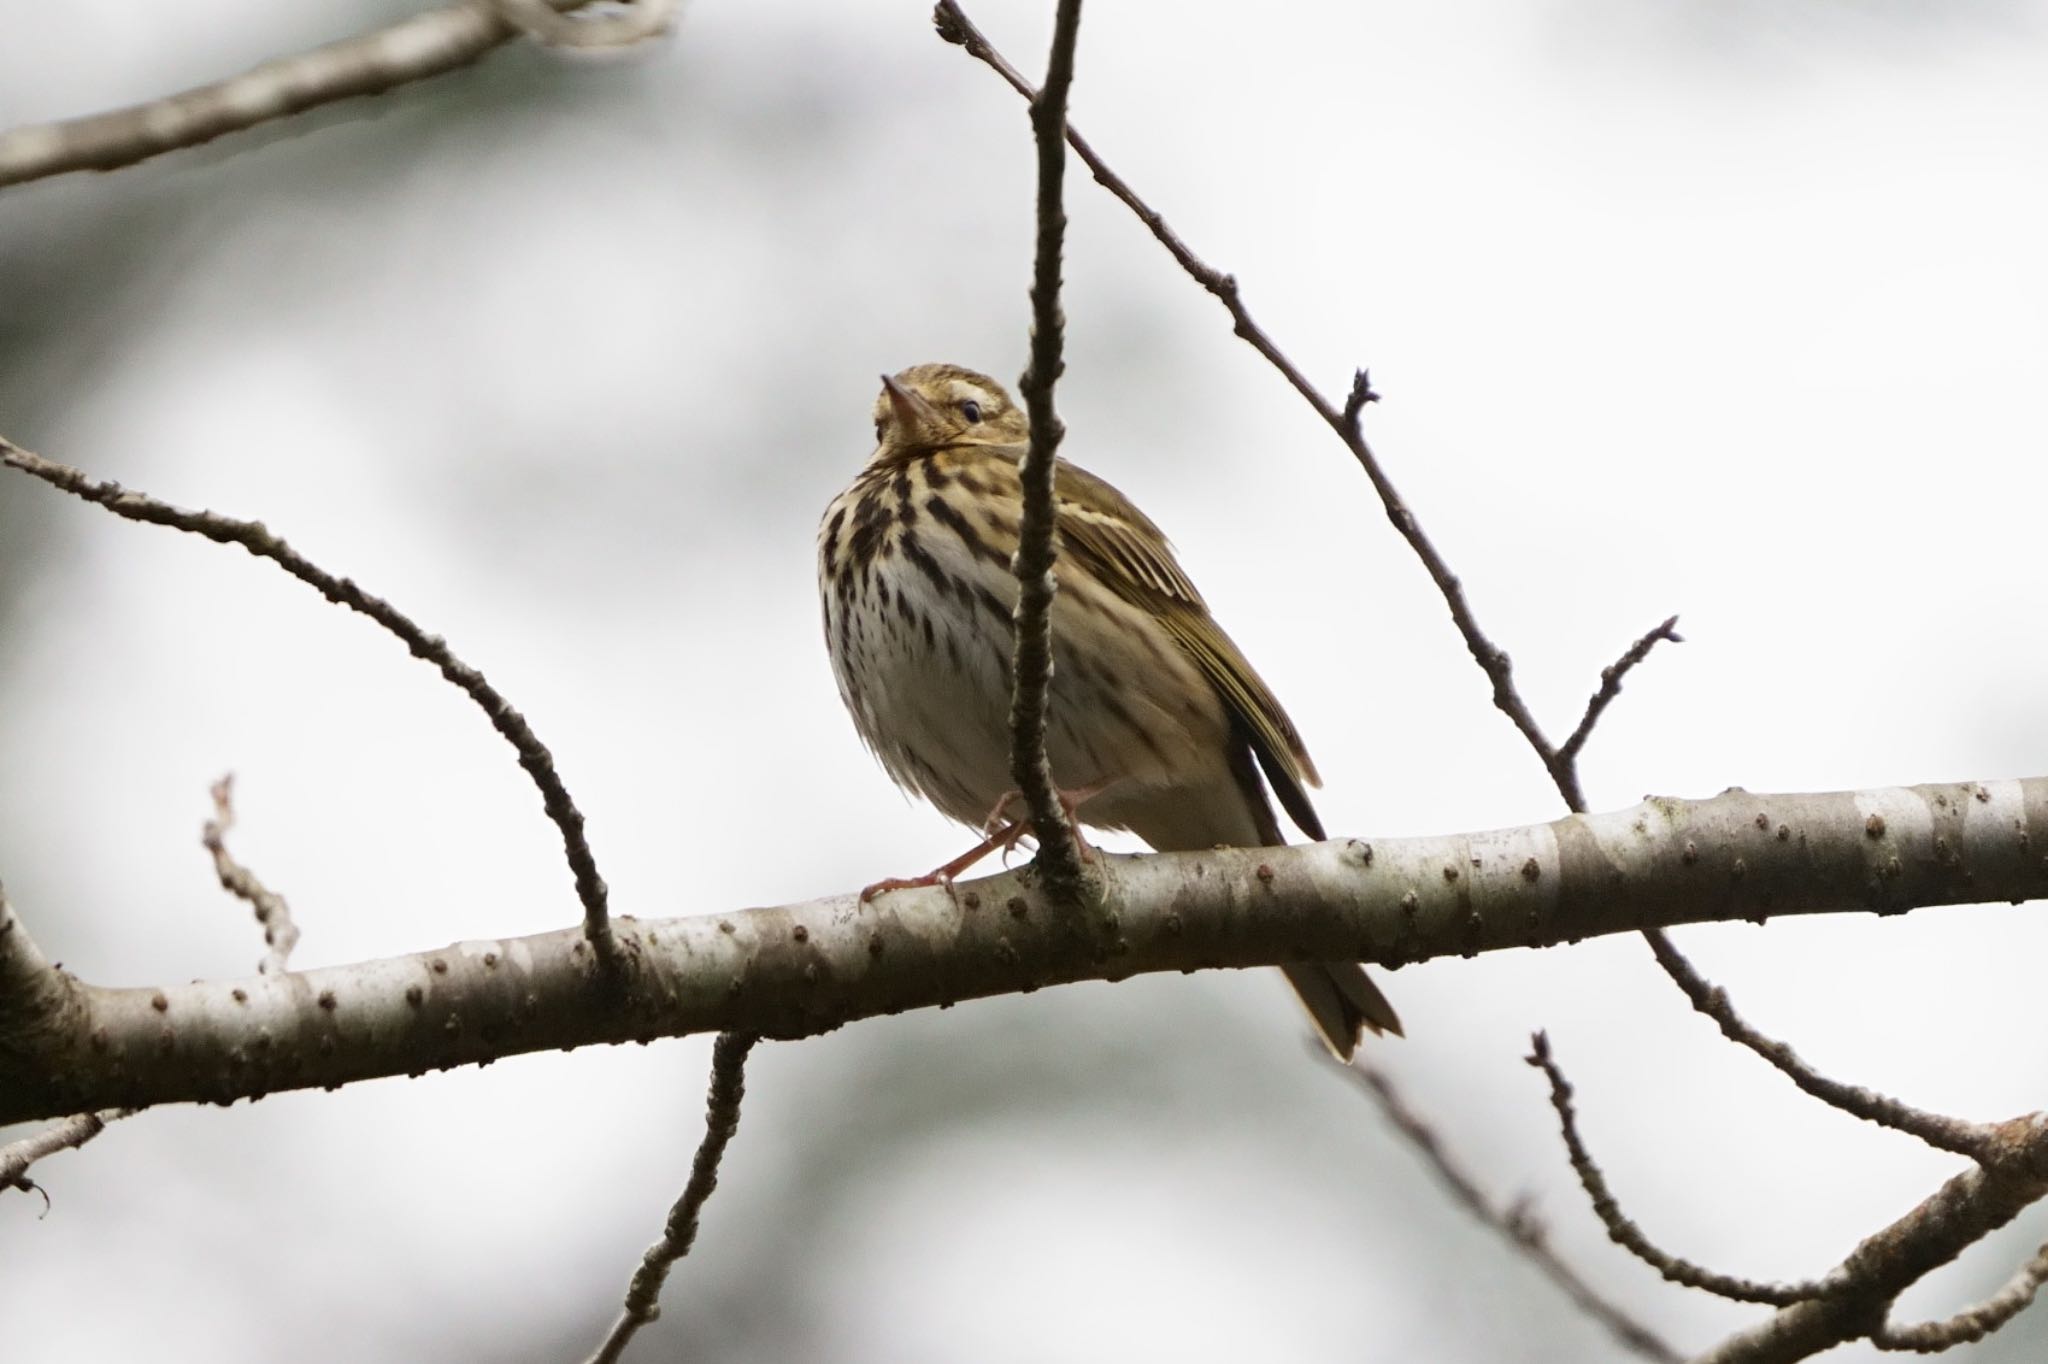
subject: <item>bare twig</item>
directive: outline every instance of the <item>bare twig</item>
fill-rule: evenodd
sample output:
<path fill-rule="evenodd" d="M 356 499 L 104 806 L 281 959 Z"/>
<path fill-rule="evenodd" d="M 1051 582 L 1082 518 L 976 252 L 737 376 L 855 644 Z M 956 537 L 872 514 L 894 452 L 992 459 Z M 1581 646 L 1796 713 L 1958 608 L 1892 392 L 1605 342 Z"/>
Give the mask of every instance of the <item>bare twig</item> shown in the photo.
<path fill-rule="evenodd" d="M 549 0 L 491 0 L 501 16 L 544 44 L 585 50 L 624 48 L 667 33 L 680 0 L 633 0 L 624 7 L 596 15 L 572 15 L 558 10 Z"/>
<path fill-rule="evenodd" d="M 1576 786 L 1575 766 L 1577 757 L 1606 708 L 1620 692 L 1622 681 L 1629 671 L 1644 661 L 1657 642 L 1681 643 L 1683 638 L 1676 633 L 1678 617 L 1674 614 L 1643 635 L 1615 662 L 1602 670 L 1600 687 L 1589 700 L 1585 713 L 1572 733 L 1556 751 L 1553 759 L 1574 774 L 1571 785 Z M 1561 791 L 1567 785 L 1560 782 Z"/>
<path fill-rule="evenodd" d="M 522 716 L 477 670 L 460 660 L 440 637 L 429 635 L 403 613 L 346 578 L 338 578 L 310 562 L 258 522 L 179 508 L 41 457 L 0 437 L 0 462 L 130 520 L 168 526 L 226 544 L 238 544 L 256 557 L 268 559 L 330 600 L 369 617 L 404 642 L 414 655 L 432 664 L 485 712 L 498 732 L 516 749 L 521 765 L 540 790 L 546 812 L 559 830 L 583 911 L 584 933 L 601 967 L 611 974 L 623 968 L 607 910 L 607 891 L 583 832 L 584 819 L 555 770 L 553 757 Z"/>
<path fill-rule="evenodd" d="M 40 1159 L 60 1151 L 80 1148 L 102 1132 L 108 1123 L 132 1115 L 134 1109 L 116 1109 L 75 1115 L 29 1136 L 0 1147 L 0 1189 L 17 1188 L 42 1194 L 46 1212 L 49 1206 L 49 1197 L 37 1183 L 26 1176 L 27 1169 Z"/>
<path fill-rule="evenodd" d="M 1060 305 L 1062 246 L 1066 221 L 1063 200 L 1067 100 L 1072 78 L 1081 0 L 1059 0 L 1045 87 L 1030 103 L 1037 153 L 1037 227 L 1031 295 L 1033 318 L 1029 365 L 1019 384 L 1029 417 L 1030 443 L 1020 470 L 1022 505 L 1019 545 L 1011 564 L 1020 589 L 1014 615 L 1013 693 L 1010 718 L 1012 778 L 1029 808 L 1039 846 L 1038 863 L 1058 899 L 1071 899 L 1079 893 L 1083 877 L 1078 844 L 1058 793 L 1045 750 L 1046 711 L 1052 667 L 1052 605 L 1057 588 L 1054 572 L 1056 550 L 1055 459 L 1065 430 L 1053 406 L 1054 387 L 1062 370 L 1063 320 Z"/>
<path fill-rule="evenodd" d="M 1597 1164 L 1593 1161 L 1577 1130 L 1572 1088 L 1552 1056 L 1546 1034 L 1537 1031 L 1528 1064 L 1542 1069 L 1549 1080 L 1552 1104 L 1557 1112 L 1571 1163 L 1610 1238 L 1656 1270 L 1667 1280 L 1738 1301 L 1784 1306 L 1814 1298 L 1824 1291 L 1819 1282 L 1788 1285 L 1766 1284 L 1707 1270 L 1657 1248 L 1619 1208 Z"/>
<path fill-rule="evenodd" d="M 520 36 L 522 31 L 491 5 L 464 0 L 371 32 L 263 63 L 239 75 L 131 107 L 95 115 L 19 127 L 0 134 L 0 187 L 79 170 L 112 170 L 340 100 L 374 94 L 471 65 L 497 47 Z M 544 0 L 558 10 L 575 10 L 590 0 Z"/>
<path fill-rule="evenodd" d="M 697 1234 L 702 1207 L 716 1187 L 718 1170 L 725 1149 L 737 1129 L 744 1092 L 744 1064 L 758 1037 L 747 1033 L 722 1033 L 714 1044 L 712 1073 L 707 1103 L 706 1132 L 694 1158 L 686 1188 L 669 1213 L 662 1239 L 649 1247 L 630 1282 L 621 1314 L 588 1364 L 616 1364 L 638 1328 L 658 1318 L 660 1292 L 671 1266 L 689 1252 Z"/>
<path fill-rule="evenodd" d="M 203 825 L 202 843 L 212 856 L 221 887 L 249 904 L 263 929 L 268 951 L 258 967 L 262 974 L 281 974 L 289 970 L 289 958 L 300 936 L 285 898 L 269 889 L 226 851 L 225 837 L 235 823 L 232 793 L 233 775 L 226 774 L 209 788 L 216 814 Z"/>
<path fill-rule="evenodd" d="M 1646 1359 L 1674 1364 L 1682 1358 L 1668 1343 L 1590 1286 L 1550 1245 L 1543 1223 L 1519 1203 L 1506 1209 L 1498 1208 L 1443 1144 L 1434 1129 L 1409 1106 L 1388 1075 L 1361 1057 L 1344 1066 L 1373 1098 L 1385 1117 L 1410 1142 L 1452 1197 L 1474 1217 L 1509 1241 L 1582 1310 L 1607 1328 L 1621 1345 Z"/>
<path fill-rule="evenodd" d="M 1944 1351 L 1956 1345 L 1977 1341 L 2002 1327 L 2032 1302 L 2043 1283 L 2048 1281 L 2048 1245 L 2043 1245 L 2006 1285 L 1988 1299 L 1946 1319 L 1905 1326 L 1886 1325 L 1871 1334 L 1871 1340 L 1879 1349 L 1928 1353 Z"/>
<path fill-rule="evenodd" d="M 1660 964 L 1690 999 L 1697 1010 L 1715 1020 L 1725 1036 L 1754 1052 L 1791 1080 L 1803 1092 L 1839 1110 L 1875 1124 L 1916 1137 L 1934 1147 L 1980 1161 L 1990 1160 L 1995 1140 L 1994 1127 L 1921 1110 L 1873 1090 L 1832 1080 L 1803 1062 L 1788 1044 L 1768 1037 L 1747 1024 L 1734 1009 L 1724 990 L 1708 982 L 1684 957 L 1675 951 L 1662 931 L 1650 930 L 1645 933 Z"/>

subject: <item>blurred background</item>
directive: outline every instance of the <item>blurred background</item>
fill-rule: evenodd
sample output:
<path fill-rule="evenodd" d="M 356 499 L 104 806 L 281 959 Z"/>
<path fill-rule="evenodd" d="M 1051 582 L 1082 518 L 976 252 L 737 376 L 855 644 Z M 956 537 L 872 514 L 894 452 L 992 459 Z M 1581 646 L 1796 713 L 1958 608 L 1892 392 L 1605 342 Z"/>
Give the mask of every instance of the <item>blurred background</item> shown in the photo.
<path fill-rule="evenodd" d="M 1570 729 L 1603 663 L 1672 610 L 1688 640 L 1635 673 L 1584 760 L 1590 800 L 1849 787 L 2048 772 L 2043 366 L 2048 348 L 2048 6 L 2041 3 L 1299 3 L 1089 7 L 1072 117 L 1204 256 L 1240 277 L 1256 316 L 1330 393 L 1371 366 L 1370 435 L 1555 735 Z M 894 791 L 841 713 L 816 623 L 815 519 L 865 457 L 877 373 L 936 359 L 1015 376 L 1024 361 L 1033 162 L 1023 102 L 930 29 L 926 3 L 694 2 L 671 40 L 607 61 L 512 46 L 467 71 L 122 170 L 0 191 L 0 431 L 36 451 L 182 503 L 258 518 L 444 635 L 527 713 L 579 799 L 619 912 L 670 916 L 811 897 L 934 866 L 966 835 Z M 1620 1350 L 1454 1206 L 1344 1076 L 1318 1061 L 1276 972 L 1082 986 L 873 1022 L 755 1055 L 745 1118 L 697 1244 L 632 1358 L 737 1361 L 1602 1360 Z M 112 518 L 13 474 L 0 479 L 0 878 L 51 956 L 107 985 L 247 973 L 262 949 L 249 915 L 216 888 L 198 838 L 213 777 L 238 774 L 240 856 L 293 903 L 306 967 L 563 926 L 579 913 L 555 837 L 513 756 L 469 703 L 375 628 L 239 552 Z M 708 1038 L 138 1117 L 35 1171 L 53 1199 L 0 1198 L 0 1350 L 9 1360 L 572 1359 L 591 1348 L 683 1179 L 701 1127 Z M 1146 507 L 1309 737 L 1333 833 L 1430 834 L 1552 819 L 1561 809 L 1349 457 L 1122 208 L 1080 174 L 1070 184 L 1068 452 Z M 1668 1286 L 1605 1241 L 1567 1169 L 1527 1035 L 1549 1028 L 1613 1187 L 1650 1236 L 1713 1267 L 1769 1279 L 1816 1274 L 1934 1189 L 1958 1163 L 1814 1105 L 1695 1016 L 1632 938 L 1414 967 L 1385 978 L 1412 1036 L 1372 1050 L 1502 1200 L 1526 1194 L 1586 1276 L 1687 1349 L 1761 1315 Z M 1974 1118 L 2043 1107 L 2038 905 L 1687 929 L 1678 939 L 1756 1022 L 1840 1077 Z M 1 4 L 0 123 L 97 113 L 409 14 L 395 1 Z M 1985 1296 L 2048 1235 L 2040 1208 L 1909 1295 L 1924 1316 Z M 1051 4 L 985 0 L 971 12 L 1027 71 L 1042 68 Z M 2048 1315 L 2037 1308 L 1970 1357 L 2041 1359 Z"/>

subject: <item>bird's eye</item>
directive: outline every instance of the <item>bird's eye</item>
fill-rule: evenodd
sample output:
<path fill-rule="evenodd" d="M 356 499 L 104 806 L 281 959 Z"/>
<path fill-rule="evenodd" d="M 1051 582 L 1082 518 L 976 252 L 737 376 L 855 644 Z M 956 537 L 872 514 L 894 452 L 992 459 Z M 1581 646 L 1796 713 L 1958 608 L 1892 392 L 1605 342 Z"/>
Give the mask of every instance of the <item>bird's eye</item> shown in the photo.
<path fill-rule="evenodd" d="M 885 437 L 886 428 L 887 424 L 885 419 L 878 418 L 875 422 L 875 432 L 877 441 L 881 442 Z"/>
<path fill-rule="evenodd" d="M 979 423 L 982 419 L 982 411 L 980 405 L 973 400 L 964 400 L 959 405 L 961 413 L 970 424 Z"/>

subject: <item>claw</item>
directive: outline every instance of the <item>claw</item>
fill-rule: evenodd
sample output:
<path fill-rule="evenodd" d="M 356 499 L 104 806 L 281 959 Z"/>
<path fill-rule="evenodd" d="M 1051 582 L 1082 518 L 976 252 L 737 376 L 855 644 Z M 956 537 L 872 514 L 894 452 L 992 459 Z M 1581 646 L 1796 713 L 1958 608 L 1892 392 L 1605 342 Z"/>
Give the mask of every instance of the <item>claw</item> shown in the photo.
<path fill-rule="evenodd" d="M 1006 821 L 1007 808 L 1021 798 L 1021 793 L 1014 790 L 1004 793 L 983 823 L 984 840 L 971 849 L 923 876 L 907 878 L 885 878 L 864 888 L 859 897 L 862 904 L 892 890 L 925 888 L 940 884 L 952 895 L 954 880 L 991 852 L 1000 850 L 1007 869 L 1007 860 L 1020 841 L 1031 833 L 1029 817 Z M 1082 861 L 1093 861 L 1096 852 L 1082 833 L 1077 814 L 1079 806 L 1112 784 L 1106 781 L 1091 786 L 1056 792 L 1074 837 Z"/>

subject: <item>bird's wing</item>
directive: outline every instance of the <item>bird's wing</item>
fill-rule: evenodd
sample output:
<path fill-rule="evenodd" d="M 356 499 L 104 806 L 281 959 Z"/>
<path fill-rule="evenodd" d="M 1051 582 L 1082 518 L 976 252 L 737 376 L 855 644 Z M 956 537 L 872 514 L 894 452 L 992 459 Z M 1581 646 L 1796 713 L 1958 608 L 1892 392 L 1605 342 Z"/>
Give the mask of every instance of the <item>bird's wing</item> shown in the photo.
<path fill-rule="evenodd" d="M 1305 832 L 1318 840 L 1324 835 L 1303 787 L 1320 785 L 1320 779 L 1300 737 L 1275 696 L 1212 616 L 1196 588 L 1176 561 L 1164 533 L 1108 482 L 1063 462 L 1056 466 L 1055 497 L 1062 552 L 1082 561 L 1110 591 L 1151 612 L 1196 663 L 1224 701 L 1236 725 L 1245 734 L 1282 806 Z"/>

